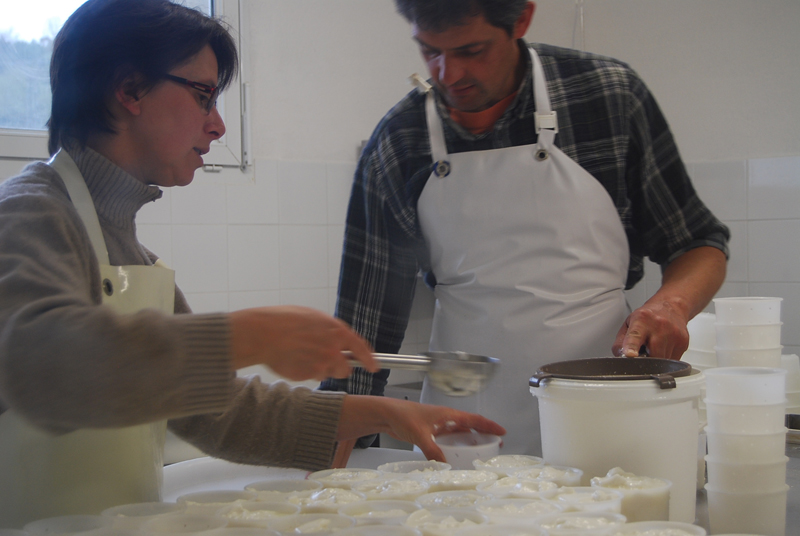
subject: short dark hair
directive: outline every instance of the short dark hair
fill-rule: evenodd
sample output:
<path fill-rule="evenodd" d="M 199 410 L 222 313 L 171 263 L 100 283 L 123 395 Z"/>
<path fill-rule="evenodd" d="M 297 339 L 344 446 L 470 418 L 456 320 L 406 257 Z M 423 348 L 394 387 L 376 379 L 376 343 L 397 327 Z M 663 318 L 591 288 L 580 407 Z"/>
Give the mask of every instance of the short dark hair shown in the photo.
<path fill-rule="evenodd" d="M 440 32 L 463 22 L 466 18 L 483 15 L 490 24 L 505 30 L 510 36 L 513 31 L 514 25 L 524 10 L 528 0 L 395 0 L 396 9 L 406 20 L 426 31 Z"/>
<path fill-rule="evenodd" d="M 109 101 L 122 82 L 135 81 L 128 90 L 137 95 L 149 90 L 170 70 L 187 62 L 207 45 L 214 51 L 218 64 L 218 85 L 223 88 L 228 86 L 237 75 L 238 57 L 234 40 L 222 23 L 196 10 L 164 0 L 88 0 L 71 15 L 55 38 L 50 67 L 50 77 L 52 96 L 48 149 L 53 155 L 67 138 L 76 139 L 83 147 L 92 133 L 103 132 L 114 133 Z"/>

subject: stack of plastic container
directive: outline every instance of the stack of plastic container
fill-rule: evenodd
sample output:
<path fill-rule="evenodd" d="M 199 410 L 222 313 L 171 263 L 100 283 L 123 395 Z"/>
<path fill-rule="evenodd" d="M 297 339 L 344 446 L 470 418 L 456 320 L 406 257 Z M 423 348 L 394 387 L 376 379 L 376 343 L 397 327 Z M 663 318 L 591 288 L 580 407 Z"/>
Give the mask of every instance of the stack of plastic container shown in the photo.
<path fill-rule="evenodd" d="M 786 413 L 796 415 L 800 414 L 800 358 L 796 355 L 781 355 L 781 367 L 787 371 L 786 380 L 786 398 L 787 400 Z"/>
<path fill-rule="evenodd" d="M 738 366 L 779 368 L 781 364 L 781 333 L 782 323 L 780 319 L 782 298 L 762 297 L 714 298 L 716 317 L 715 329 L 716 333 L 716 351 L 717 363 L 719 367 Z"/>
<path fill-rule="evenodd" d="M 770 536 L 784 536 L 787 498 L 786 471 L 788 459 L 785 455 L 786 428 L 784 424 L 785 405 L 785 370 L 781 368 L 751 367 L 720 367 L 706 371 L 707 443 L 708 453 L 706 457 L 708 480 L 706 487 L 708 500 L 709 522 L 712 533 L 749 533 Z"/>

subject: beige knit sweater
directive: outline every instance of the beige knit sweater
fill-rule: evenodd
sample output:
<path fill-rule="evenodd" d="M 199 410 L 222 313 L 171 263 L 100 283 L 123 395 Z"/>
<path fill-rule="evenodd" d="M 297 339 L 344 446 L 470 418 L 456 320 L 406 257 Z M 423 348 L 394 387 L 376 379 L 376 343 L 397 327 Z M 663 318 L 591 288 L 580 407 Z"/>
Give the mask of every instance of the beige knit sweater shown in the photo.
<path fill-rule="evenodd" d="M 282 382 L 265 386 L 258 378 L 236 379 L 230 367 L 230 328 L 227 314 L 192 314 L 182 293 L 176 288 L 175 317 L 148 310 L 132 315 L 119 315 L 102 305 L 98 264 L 87 233 L 58 174 L 41 162 L 28 165 L 21 174 L 0 184 L 0 413 L 11 408 L 36 425 L 57 434 L 81 428 L 116 427 L 168 419 L 171 430 L 208 454 L 239 463 L 293 467 L 312 470 L 328 467 L 332 459 L 342 395 L 291 387 Z M 143 184 L 91 149 L 70 148 L 70 153 L 84 177 L 97 210 L 112 265 L 151 265 L 155 259 L 136 239 L 135 214 L 144 204 L 162 197 L 159 188 Z"/>

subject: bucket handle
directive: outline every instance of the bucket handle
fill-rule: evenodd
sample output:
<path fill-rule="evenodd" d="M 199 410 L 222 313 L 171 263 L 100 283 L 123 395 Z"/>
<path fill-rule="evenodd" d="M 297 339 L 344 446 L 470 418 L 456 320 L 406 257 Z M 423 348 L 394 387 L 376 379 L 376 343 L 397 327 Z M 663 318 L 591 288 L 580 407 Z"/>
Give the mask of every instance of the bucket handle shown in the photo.
<path fill-rule="evenodd" d="M 633 380 L 650 378 L 656 381 L 661 389 L 672 389 L 677 387 L 676 379 L 669 373 L 621 377 L 622 376 L 608 377 L 601 376 L 590 378 L 581 378 L 569 376 L 563 376 L 540 371 L 533 374 L 528 382 L 531 387 L 540 387 L 542 381 L 551 378 L 579 379 L 607 380 Z"/>

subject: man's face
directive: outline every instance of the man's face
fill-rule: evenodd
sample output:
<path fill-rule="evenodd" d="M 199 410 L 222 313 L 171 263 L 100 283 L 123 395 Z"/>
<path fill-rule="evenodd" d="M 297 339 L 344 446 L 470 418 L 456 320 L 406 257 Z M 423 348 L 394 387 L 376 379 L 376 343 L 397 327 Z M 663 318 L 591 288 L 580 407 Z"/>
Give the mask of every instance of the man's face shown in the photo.
<path fill-rule="evenodd" d="M 518 68 L 520 60 L 520 50 L 516 42 L 527 27 L 526 23 L 520 34 L 518 28 L 510 35 L 503 29 L 489 24 L 483 15 L 466 18 L 461 24 L 455 25 L 441 32 L 425 31 L 413 23 L 412 33 L 419 46 L 433 81 L 449 106 L 461 111 L 472 112 L 484 110 L 516 91 L 519 83 Z"/>

